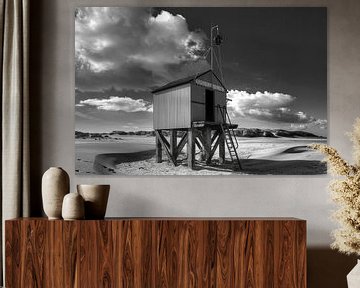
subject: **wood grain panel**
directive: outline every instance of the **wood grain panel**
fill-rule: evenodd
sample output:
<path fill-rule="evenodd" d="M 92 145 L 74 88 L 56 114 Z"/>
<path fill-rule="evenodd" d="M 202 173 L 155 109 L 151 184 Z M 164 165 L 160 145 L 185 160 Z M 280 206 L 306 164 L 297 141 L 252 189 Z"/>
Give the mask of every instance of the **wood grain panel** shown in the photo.
<path fill-rule="evenodd" d="M 267 287 L 271 288 L 274 287 L 274 278 L 275 274 L 274 267 L 274 230 L 274 222 L 264 221 L 262 222 L 263 228 L 264 237 L 262 243 L 264 251 L 258 255 L 258 263 L 262 261 L 264 267 L 262 272 L 263 274 L 259 273 L 258 277 L 263 277 L 264 279 L 263 285 L 258 287 Z"/>
<path fill-rule="evenodd" d="M 20 250 L 22 246 L 21 239 L 21 221 L 12 221 L 6 223 L 6 228 L 5 232 L 6 236 L 5 246 L 6 262 L 6 286 L 11 287 L 21 287 L 21 263 L 20 254 L 21 254 Z"/>
<path fill-rule="evenodd" d="M 247 221 L 241 222 L 235 222 L 234 243 L 234 267 L 235 265 L 234 274 L 234 285 L 237 285 L 239 287 L 254 287 L 255 283 L 254 272 L 254 235 L 255 223 Z"/>
<path fill-rule="evenodd" d="M 77 256 L 80 251 L 80 222 L 76 221 L 63 221 L 62 226 L 60 221 L 55 227 L 62 227 L 62 232 L 63 234 L 62 241 L 59 245 L 59 247 L 62 243 L 63 258 L 63 262 L 59 258 L 58 264 L 62 262 L 64 274 L 64 286 L 58 286 L 56 285 L 51 287 L 67 287 L 71 288 L 80 287 L 80 257 Z M 49 246 L 51 248 L 51 242 Z M 57 267 L 55 271 L 57 271 Z"/>
<path fill-rule="evenodd" d="M 180 225 L 180 233 L 183 232 L 184 236 L 183 247 L 179 247 L 179 254 L 183 256 L 184 261 L 178 261 L 184 265 L 182 271 L 182 277 L 184 281 L 182 287 L 200 287 L 202 282 L 201 281 L 201 270 L 203 266 L 202 259 L 202 254 L 205 252 L 201 249 L 203 245 L 202 236 L 202 231 L 203 223 L 196 221 L 185 221 L 182 228 Z"/>
<path fill-rule="evenodd" d="M 130 221 L 124 220 L 119 226 L 119 221 L 113 221 L 112 225 L 114 232 L 116 231 L 116 235 L 113 236 L 113 243 L 116 243 L 114 247 L 114 253 L 115 257 L 113 261 L 115 269 L 114 269 L 116 277 L 115 282 L 117 287 L 155 287 L 154 283 L 155 283 L 154 273 L 155 269 L 153 262 L 154 257 L 153 236 L 153 225 L 152 221 Z"/>
<path fill-rule="evenodd" d="M 298 221 L 296 224 L 297 229 L 296 232 L 296 239 L 297 243 L 296 254 L 297 268 L 296 266 L 295 270 L 297 273 L 297 277 L 296 282 L 298 283 L 298 287 L 306 287 L 307 280 L 306 267 L 307 260 L 306 245 L 307 232 L 306 231 L 306 222 L 304 221 Z"/>
<path fill-rule="evenodd" d="M 62 238 L 63 232 L 63 227 L 66 222 L 48 221 L 47 226 L 48 231 L 47 234 L 47 246 L 49 249 L 47 250 L 48 264 L 46 267 L 47 283 L 51 287 L 65 287 L 65 280 L 67 280 L 67 277 L 63 277 L 66 268 L 64 264 L 65 257 L 64 248 L 67 249 L 67 247 L 64 247 L 64 240 L 68 240 Z"/>
<path fill-rule="evenodd" d="M 97 223 L 94 221 L 85 221 L 80 224 L 80 279 L 81 287 L 85 287 L 94 288 L 99 287 L 97 286 L 98 280 L 98 272 L 97 268 L 98 264 L 97 257 L 98 259 L 97 234 L 97 228 L 96 230 Z"/>
<path fill-rule="evenodd" d="M 80 245 L 80 279 L 81 287 L 114 287 L 114 268 L 113 237 L 111 222 L 105 221 L 93 221 L 82 221 L 80 225 L 81 236 Z"/>
<path fill-rule="evenodd" d="M 112 243 L 112 226 L 105 221 L 97 221 L 96 225 L 96 233 L 97 241 L 95 244 L 97 252 L 97 273 L 96 273 L 99 277 L 97 283 L 97 287 L 113 287 L 112 283 L 114 278 L 114 274 L 113 265 L 114 257 Z"/>
<path fill-rule="evenodd" d="M 300 287 L 296 280 L 297 276 L 296 254 L 297 244 L 296 234 L 297 226 L 293 223 L 289 221 L 285 221 L 281 222 L 276 222 L 275 225 L 275 274 L 276 276 L 274 281 L 275 283 L 275 287 Z"/>
<path fill-rule="evenodd" d="M 223 287 L 232 287 L 233 281 L 233 250 L 234 244 L 233 231 L 234 229 L 232 221 L 217 221 L 217 244 L 216 265 L 217 269 L 216 273 L 217 277 L 216 287 L 222 288 Z"/>
<path fill-rule="evenodd" d="M 169 221 L 162 221 L 156 224 L 156 230 L 157 234 L 156 241 L 156 250 L 157 252 L 155 256 L 157 260 L 156 263 L 156 268 L 155 272 L 156 278 L 155 283 L 156 287 L 169 287 L 170 283 L 169 284 L 168 274 L 169 274 L 167 270 L 171 268 L 171 259 L 168 254 L 169 246 L 173 245 L 172 243 L 168 244 L 169 226 Z M 178 247 L 174 247 L 175 251 Z M 173 241 L 177 241 L 174 238 Z M 170 261 L 168 264 L 168 258 Z"/>
<path fill-rule="evenodd" d="M 47 223 L 43 221 L 31 221 L 27 220 L 22 222 L 21 225 L 20 238 L 21 236 L 20 245 L 21 245 L 20 252 L 21 250 L 20 259 L 21 265 L 20 278 L 20 287 L 46 287 L 46 279 L 44 278 L 45 272 L 47 266 L 46 259 L 46 255 L 47 251 L 46 242 Z"/>
<path fill-rule="evenodd" d="M 200 287 L 216 287 L 216 260 L 217 254 L 216 239 L 217 225 L 216 221 L 207 221 L 202 223 L 203 228 L 201 237 L 203 242 L 202 249 L 202 260 L 200 268 L 200 274 L 202 286 Z"/>
<path fill-rule="evenodd" d="M 49 221 L 45 219 L 19 219 L 6 221 L 6 287 L 121 287 L 164 287 L 173 288 L 193 287 L 206 288 L 213 287 L 268 288 L 289 287 L 302 288 L 306 287 L 306 222 L 294 219 L 153 219 L 123 219 L 79 221 Z"/>

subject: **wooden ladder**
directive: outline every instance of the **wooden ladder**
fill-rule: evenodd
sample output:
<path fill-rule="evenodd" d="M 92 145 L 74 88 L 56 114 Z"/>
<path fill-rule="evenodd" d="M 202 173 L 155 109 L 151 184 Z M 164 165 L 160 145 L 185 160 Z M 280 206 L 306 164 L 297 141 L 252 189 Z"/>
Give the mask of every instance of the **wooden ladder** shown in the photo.
<path fill-rule="evenodd" d="M 224 135 L 226 144 L 233 164 L 238 166 L 241 171 L 243 169 L 242 168 L 240 160 L 238 154 L 236 150 L 238 148 L 238 144 L 234 131 L 231 129 L 230 131 L 229 125 L 231 125 L 230 119 L 226 109 L 226 108 L 219 107 L 223 121 L 220 126 Z M 234 142 L 233 137 L 234 137 L 236 144 L 236 146 Z M 227 124 L 227 119 L 229 122 L 229 124 Z"/>

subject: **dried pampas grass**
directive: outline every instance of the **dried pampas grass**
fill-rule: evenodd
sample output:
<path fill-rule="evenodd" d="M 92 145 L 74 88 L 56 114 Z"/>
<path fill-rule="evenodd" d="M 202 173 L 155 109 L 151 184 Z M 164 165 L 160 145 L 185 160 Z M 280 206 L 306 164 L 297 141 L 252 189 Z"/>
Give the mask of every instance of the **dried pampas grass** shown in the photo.
<path fill-rule="evenodd" d="M 325 155 L 325 161 L 329 164 L 330 172 L 335 176 L 339 176 L 332 181 L 329 186 L 332 200 L 338 205 L 338 209 L 334 213 L 332 218 L 342 225 L 339 229 L 335 230 L 332 234 L 334 241 L 331 247 L 347 254 L 356 254 L 360 256 L 360 118 L 357 118 L 354 124 L 352 133 L 349 135 L 353 145 L 354 166 L 350 164 L 341 157 L 337 150 L 330 146 L 325 144 L 312 144 L 309 148 L 319 151 Z"/>

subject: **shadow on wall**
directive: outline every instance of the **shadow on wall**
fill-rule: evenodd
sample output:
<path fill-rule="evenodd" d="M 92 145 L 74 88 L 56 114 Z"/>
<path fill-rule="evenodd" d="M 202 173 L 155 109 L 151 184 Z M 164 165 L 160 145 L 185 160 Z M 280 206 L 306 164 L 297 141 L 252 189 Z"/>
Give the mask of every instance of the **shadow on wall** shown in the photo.
<path fill-rule="evenodd" d="M 31 3 L 30 7 L 31 23 L 30 27 L 29 52 L 29 97 L 30 123 L 29 121 L 30 131 L 30 189 L 31 193 L 30 204 L 31 209 L 30 214 L 32 216 L 42 216 L 41 185 L 42 170 L 41 165 L 43 156 L 42 137 L 44 137 L 43 114 L 44 105 L 42 102 L 42 84 L 43 82 L 42 75 L 44 63 L 42 62 L 42 58 L 44 43 L 44 27 L 43 23 L 44 17 L 49 12 L 44 5 L 45 0 L 39 0 L 39 1 Z M 48 123 L 48 128 L 52 126 Z M 54 21 L 55 17 L 51 19 Z M 47 78 L 45 81 L 49 81 Z"/>
<path fill-rule="evenodd" d="M 325 248 L 320 248 L 318 249 L 308 249 L 307 254 L 307 260 L 308 266 L 307 270 L 308 284 L 308 288 L 347 288 L 346 276 L 352 269 L 356 264 L 356 256 L 349 256 L 345 255 L 333 250 Z"/>

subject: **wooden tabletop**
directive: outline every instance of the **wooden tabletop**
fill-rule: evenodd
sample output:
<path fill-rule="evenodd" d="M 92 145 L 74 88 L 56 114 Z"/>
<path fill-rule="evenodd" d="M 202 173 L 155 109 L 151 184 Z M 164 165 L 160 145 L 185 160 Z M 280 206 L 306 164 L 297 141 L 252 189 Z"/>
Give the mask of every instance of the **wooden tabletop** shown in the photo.
<path fill-rule="evenodd" d="M 299 218 L 291 217 L 156 217 L 152 216 L 150 217 L 107 217 L 96 221 L 124 221 L 133 220 L 154 221 L 307 221 Z M 64 221 L 63 219 L 51 220 L 45 217 L 21 217 L 19 218 L 9 219 L 5 221 L 26 221 L 30 220 L 45 221 Z M 76 220 L 79 221 L 95 221 L 93 220 L 89 220 L 83 219 L 85 220 Z"/>

